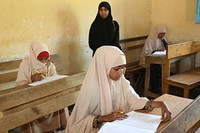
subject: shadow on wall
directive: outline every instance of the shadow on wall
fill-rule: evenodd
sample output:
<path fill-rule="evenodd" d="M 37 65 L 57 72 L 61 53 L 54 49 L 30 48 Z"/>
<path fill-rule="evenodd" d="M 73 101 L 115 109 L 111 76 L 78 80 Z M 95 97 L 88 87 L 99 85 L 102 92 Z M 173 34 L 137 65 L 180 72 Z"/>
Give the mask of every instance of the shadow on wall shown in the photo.
<path fill-rule="evenodd" d="M 83 65 L 81 63 L 83 59 L 83 52 L 81 52 L 83 48 L 81 47 L 83 47 L 80 43 L 80 27 L 78 21 L 74 12 L 67 7 L 62 6 L 60 9 L 58 9 L 56 18 L 58 23 L 59 33 L 60 34 L 57 44 L 56 43 L 58 49 L 57 49 L 60 56 L 65 69 L 65 73 L 68 74 L 76 73 L 82 70 Z"/>

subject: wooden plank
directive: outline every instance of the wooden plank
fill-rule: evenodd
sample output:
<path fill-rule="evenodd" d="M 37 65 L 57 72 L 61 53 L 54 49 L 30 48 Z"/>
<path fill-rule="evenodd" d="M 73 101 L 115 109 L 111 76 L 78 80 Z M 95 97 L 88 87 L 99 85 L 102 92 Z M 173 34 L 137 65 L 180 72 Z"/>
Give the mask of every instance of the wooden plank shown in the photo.
<path fill-rule="evenodd" d="M 78 91 L 70 93 L 71 92 L 65 91 L 67 92 L 63 93 L 58 97 L 49 101 L 45 102 L 42 103 L 34 106 L 30 106 L 30 107 L 20 111 L 16 112 L 12 113 L 14 114 L 7 115 L 0 119 L 0 132 L 3 132 L 16 127 L 32 121 L 37 119 L 41 117 L 49 114 L 64 108 L 72 104 L 76 101 L 78 95 Z"/>
<path fill-rule="evenodd" d="M 147 39 L 148 36 L 142 36 L 140 37 L 136 37 L 132 38 L 122 39 L 119 41 L 121 45 L 122 42 L 123 43 L 132 42 L 136 41 L 143 40 Z"/>
<path fill-rule="evenodd" d="M 171 76 L 166 80 L 168 80 L 182 84 L 190 86 L 193 84 L 200 82 L 200 66 L 199 68 L 189 71 L 183 73 L 177 74 Z"/>
<path fill-rule="evenodd" d="M 85 76 L 85 72 L 84 72 L 77 74 L 57 80 L 51 82 L 36 86 L 30 87 L 25 87 L 25 86 L 18 90 L 9 92 L 7 93 L 2 93 L 2 95 L 0 95 L 0 110 L 5 110 L 22 104 L 38 99 L 64 90 L 67 88 L 75 87 L 76 86 L 82 84 L 83 81 Z"/>
<path fill-rule="evenodd" d="M 176 117 L 176 118 L 171 121 L 170 122 L 166 127 L 159 131 L 159 132 L 166 133 L 175 132 L 179 133 L 183 133 L 187 132 L 191 128 L 197 123 L 200 121 L 200 94 L 190 105 L 179 114 Z"/>
<path fill-rule="evenodd" d="M 3 83 L 12 81 L 16 80 L 18 71 L 18 69 L 11 69 L 13 70 L 5 71 L 0 73 L 0 83 Z"/>
<path fill-rule="evenodd" d="M 32 106 L 35 106 L 41 103 L 47 102 L 53 99 L 57 99 L 56 98 L 66 94 L 69 93 L 79 92 L 80 89 L 82 85 L 78 85 L 78 86 L 70 88 L 67 88 L 66 90 L 50 95 L 47 96 L 33 101 L 23 104 L 19 106 L 14 107 L 3 111 L 3 115 L 5 116 L 25 109 Z M 67 106 L 73 105 L 71 104 L 75 104 L 76 99 L 74 99 L 74 103 L 73 101 L 70 105 Z"/>
<path fill-rule="evenodd" d="M 9 81 L 11 82 L 0 83 L 0 92 L 6 90 L 8 90 L 14 87 L 15 87 L 15 81 Z"/>
<path fill-rule="evenodd" d="M 192 51 L 198 51 L 199 53 L 200 49 L 200 41 L 193 41 L 192 46 Z"/>
<path fill-rule="evenodd" d="M 18 68 L 20 63 L 21 63 L 22 59 L 14 59 L 12 60 L 1 61 L 0 64 L 0 70 L 3 71 L 7 70 L 14 69 Z"/>
<path fill-rule="evenodd" d="M 169 59 L 182 56 L 187 55 L 198 52 L 200 51 L 200 41 L 188 41 L 190 42 L 176 43 L 178 44 L 168 45 L 167 50 L 167 59 Z"/>

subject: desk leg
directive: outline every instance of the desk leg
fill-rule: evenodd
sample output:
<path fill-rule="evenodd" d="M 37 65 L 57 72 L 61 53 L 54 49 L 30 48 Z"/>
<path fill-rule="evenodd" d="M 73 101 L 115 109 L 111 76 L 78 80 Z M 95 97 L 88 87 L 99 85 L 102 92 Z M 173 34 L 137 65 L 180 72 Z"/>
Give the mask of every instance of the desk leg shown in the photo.
<path fill-rule="evenodd" d="M 161 83 L 161 94 L 164 94 L 164 80 L 166 76 L 165 75 L 165 64 L 161 64 L 162 72 L 161 78 L 162 76 Z"/>
<path fill-rule="evenodd" d="M 163 80 L 165 80 L 170 77 L 170 66 L 171 62 L 168 60 L 167 59 L 164 67 L 165 69 L 163 73 L 164 73 L 163 76 Z M 163 92 L 168 94 L 169 92 L 169 84 L 164 81 L 163 84 Z"/>
<path fill-rule="evenodd" d="M 145 81 L 144 90 L 144 96 L 148 96 L 147 95 L 149 91 L 150 79 L 150 64 L 148 63 L 146 63 L 145 77 Z"/>
<path fill-rule="evenodd" d="M 196 64 L 196 54 L 192 54 L 191 57 L 191 69 L 194 69 Z"/>
<path fill-rule="evenodd" d="M 184 89 L 184 96 L 185 98 L 189 98 L 189 89 Z"/>

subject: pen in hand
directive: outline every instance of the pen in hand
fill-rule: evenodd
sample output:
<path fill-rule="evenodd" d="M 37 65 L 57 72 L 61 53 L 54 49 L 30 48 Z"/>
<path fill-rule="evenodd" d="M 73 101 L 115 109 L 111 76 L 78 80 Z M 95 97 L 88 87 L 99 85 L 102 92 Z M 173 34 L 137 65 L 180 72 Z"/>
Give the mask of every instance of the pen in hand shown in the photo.
<path fill-rule="evenodd" d="M 41 73 L 39 71 L 35 69 L 36 74 L 37 73 Z M 45 77 L 42 73 L 41 75 L 44 80 Z"/>

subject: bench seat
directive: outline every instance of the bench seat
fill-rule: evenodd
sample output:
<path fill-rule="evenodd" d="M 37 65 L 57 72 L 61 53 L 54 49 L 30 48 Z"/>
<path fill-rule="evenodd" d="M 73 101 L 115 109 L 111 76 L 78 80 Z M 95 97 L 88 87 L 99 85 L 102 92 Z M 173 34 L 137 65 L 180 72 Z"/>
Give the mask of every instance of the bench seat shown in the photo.
<path fill-rule="evenodd" d="M 194 70 L 178 74 L 174 75 L 172 75 L 169 79 L 168 77 L 166 83 L 168 80 L 168 82 L 180 84 L 180 87 L 183 86 L 187 87 L 188 85 L 189 89 L 191 85 L 191 88 L 193 84 L 195 87 L 197 83 L 200 82 L 200 66 L 198 69 L 194 69 Z"/>
<path fill-rule="evenodd" d="M 169 86 L 174 86 L 183 89 L 184 92 L 183 96 L 187 98 L 189 97 L 189 93 L 190 89 L 194 89 L 200 85 L 200 67 L 198 66 L 196 66 L 196 62 L 197 58 L 196 56 L 199 51 L 200 53 L 200 41 L 188 41 L 190 42 L 176 43 L 178 44 L 168 45 L 167 47 L 166 66 L 166 76 L 164 82 L 165 93 L 169 93 Z M 186 57 L 190 57 L 191 59 L 191 61 L 189 62 L 191 66 L 189 71 L 185 71 L 174 75 L 170 75 L 170 65 L 172 60 L 179 59 L 181 58 L 184 57 L 183 59 Z"/>
<path fill-rule="evenodd" d="M 165 82 L 169 85 L 175 86 L 181 88 L 185 89 L 184 90 L 184 97 L 188 97 L 189 95 L 189 90 L 196 87 L 200 85 L 200 67 L 197 68 L 193 70 L 178 74 L 173 75 L 166 79 Z"/>

